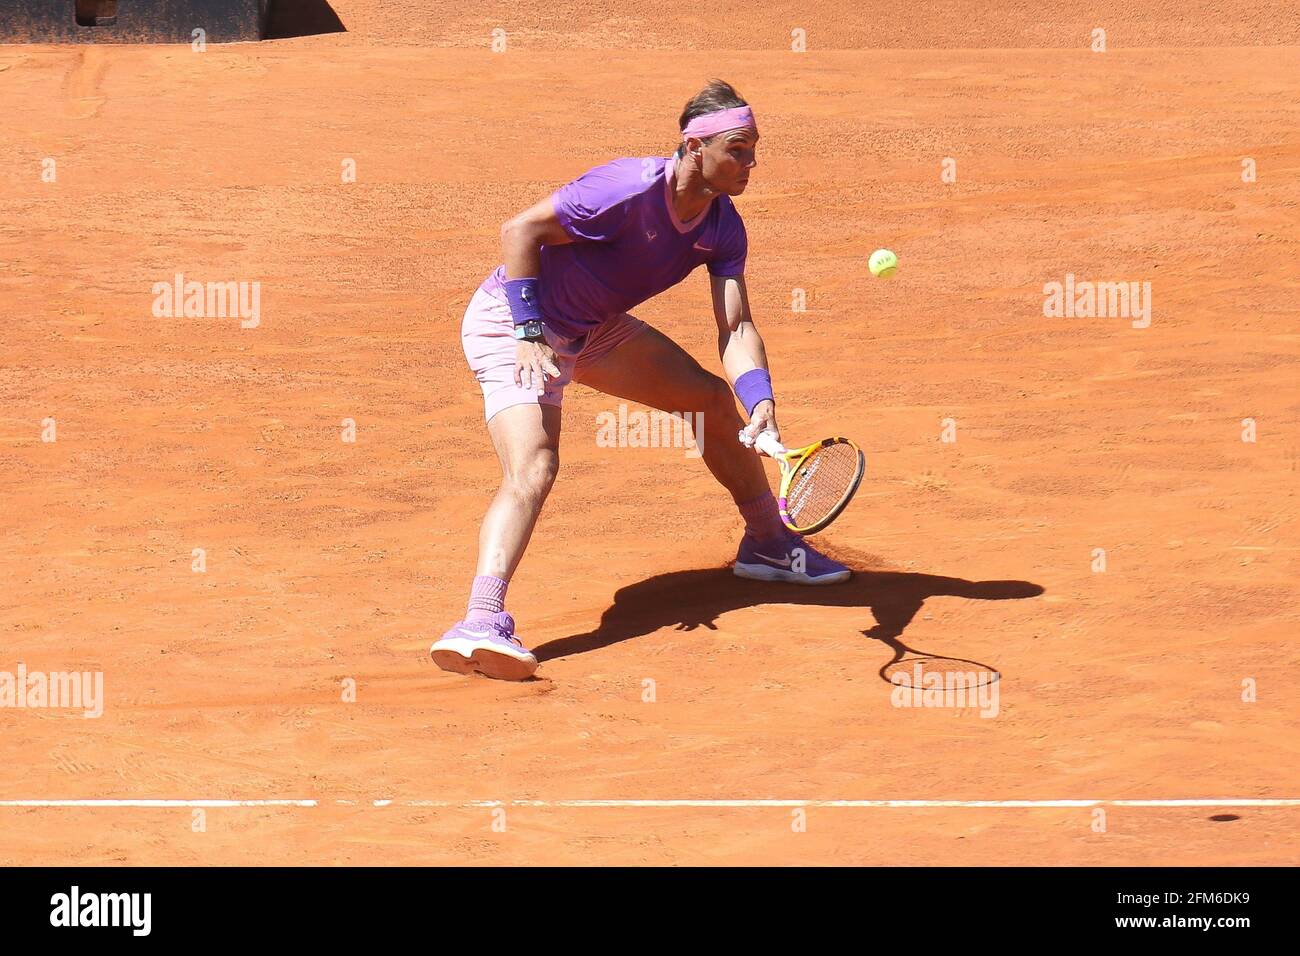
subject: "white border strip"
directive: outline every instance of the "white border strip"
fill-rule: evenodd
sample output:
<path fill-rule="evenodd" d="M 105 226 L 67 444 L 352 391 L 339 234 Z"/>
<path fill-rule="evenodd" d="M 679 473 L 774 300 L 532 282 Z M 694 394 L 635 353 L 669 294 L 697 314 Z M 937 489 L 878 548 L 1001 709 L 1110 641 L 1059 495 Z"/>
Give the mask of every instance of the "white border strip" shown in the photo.
<path fill-rule="evenodd" d="M 1242 798 L 1194 798 L 1190 799 L 1074 799 L 1040 800 L 794 800 L 764 799 L 710 800 L 706 799 L 654 800 L 510 800 L 450 801 L 378 799 L 365 802 L 374 807 L 428 807 L 461 809 L 511 807 L 558 808 L 691 808 L 712 809 L 735 808 L 891 808 L 914 809 L 966 808 L 981 809 L 1028 809 L 1083 808 L 1104 806 L 1162 808 L 1178 807 L 1201 808 L 1241 807 L 1300 807 L 1300 799 Z M 361 802 L 353 800 L 271 799 L 249 800 L 197 799 L 86 799 L 34 800 L 0 800 L 0 808 L 269 808 L 283 807 L 314 808 L 325 802 L 340 806 L 358 806 Z"/>

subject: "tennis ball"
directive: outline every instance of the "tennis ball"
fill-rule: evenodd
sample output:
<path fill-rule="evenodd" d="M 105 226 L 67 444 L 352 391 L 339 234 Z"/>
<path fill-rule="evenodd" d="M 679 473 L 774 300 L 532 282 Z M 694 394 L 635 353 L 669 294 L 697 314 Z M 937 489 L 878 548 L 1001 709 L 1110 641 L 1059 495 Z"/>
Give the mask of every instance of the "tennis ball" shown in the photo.
<path fill-rule="evenodd" d="M 895 273 L 898 263 L 898 258 L 892 251 L 885 249 L 879 249 L 871 254 L 868 262 L 869 268 L 873 275 L 883 278 L 888 278 Z"/>

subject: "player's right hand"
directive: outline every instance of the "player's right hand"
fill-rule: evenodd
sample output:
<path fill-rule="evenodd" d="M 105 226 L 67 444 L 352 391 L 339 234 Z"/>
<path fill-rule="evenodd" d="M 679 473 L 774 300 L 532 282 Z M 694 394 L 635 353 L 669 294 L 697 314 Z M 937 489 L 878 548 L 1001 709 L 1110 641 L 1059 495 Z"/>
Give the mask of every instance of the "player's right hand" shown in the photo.
<path fill-rule="evenodd" d="M 780 432 L 776 421 L 774 403 L 770 400 L 765 400 L 758 403 L 752 411 L 749 422 L 740 433 L 739 438 L 741 444 L 748 448 L 753 448 L 758 434 L 765 431 L 771 432 L 776 441 L 780 442 Z"/>
<path fill-rule="evenodd" d="M 552 348 L 544 342 L 519 341 L 517 346 L 514 376 L 517 385 L 531 389 L 543 388 L 549 378 L 556 378 L 561 374 L 556 361 L 556 354 Z"/>

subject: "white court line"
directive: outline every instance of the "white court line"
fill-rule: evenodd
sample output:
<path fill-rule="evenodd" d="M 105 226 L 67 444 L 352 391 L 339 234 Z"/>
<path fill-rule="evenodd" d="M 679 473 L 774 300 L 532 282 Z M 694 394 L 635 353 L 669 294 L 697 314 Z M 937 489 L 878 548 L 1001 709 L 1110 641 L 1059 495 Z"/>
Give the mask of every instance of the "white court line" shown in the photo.
<path fill-rule="evenodd" d="M 110 808 L 122 807 L 139 808 L 163 808 L 186 807 L 212 808 L 255 807 L 315 807 L 319 803 L 315 800 L 274 799 L 258 800 L 186 799 L 68 799 L 64 800 L 0 800 L 0 807 L 65 807 Z"/>
<path fill-rule="evenodd" d="M 1300 807 L 1300 798 L 1193 798 L 1189 799 L 1069 799 L 1039 800 L 836 800 L 724 799 L 576 800 L 509 800 L 449 801 L 380 799 L 369 801 L 371 807 L 429 807 L 464 809 L 508 807 L 561 808 L 863 808 L 1003 808 L 1008 809 L 1118 807 L 1179 807 L 1202 808 L 1239 807 Z M 357 806 L 355 800 L 271 799 L 241 800 L 217 799 L 33 799 L 29 800 L 0 800 L 0 808 L 209 808 L 318 807 L 324 802 L 342 806 Z"/>

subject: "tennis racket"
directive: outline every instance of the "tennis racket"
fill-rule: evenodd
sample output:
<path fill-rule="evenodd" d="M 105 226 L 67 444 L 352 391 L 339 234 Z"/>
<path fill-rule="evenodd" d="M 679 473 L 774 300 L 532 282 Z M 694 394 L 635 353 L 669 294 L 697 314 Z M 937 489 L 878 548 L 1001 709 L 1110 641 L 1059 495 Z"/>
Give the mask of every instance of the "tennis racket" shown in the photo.
<path fill-rule="evenodd" d="M 763 431 L 753 441 L 758 449 L 778 462 L 782 473 L 778 502 L 781 519 L 788 529 L 799 534 L 812 534 L 824 529 L 841 514 L 853 497 L 865 472 L 865 460 L 863 454 L 853 442 L 841 437 L 830 437 L 798 449 L 786 449 L 770 431 Z"/>

